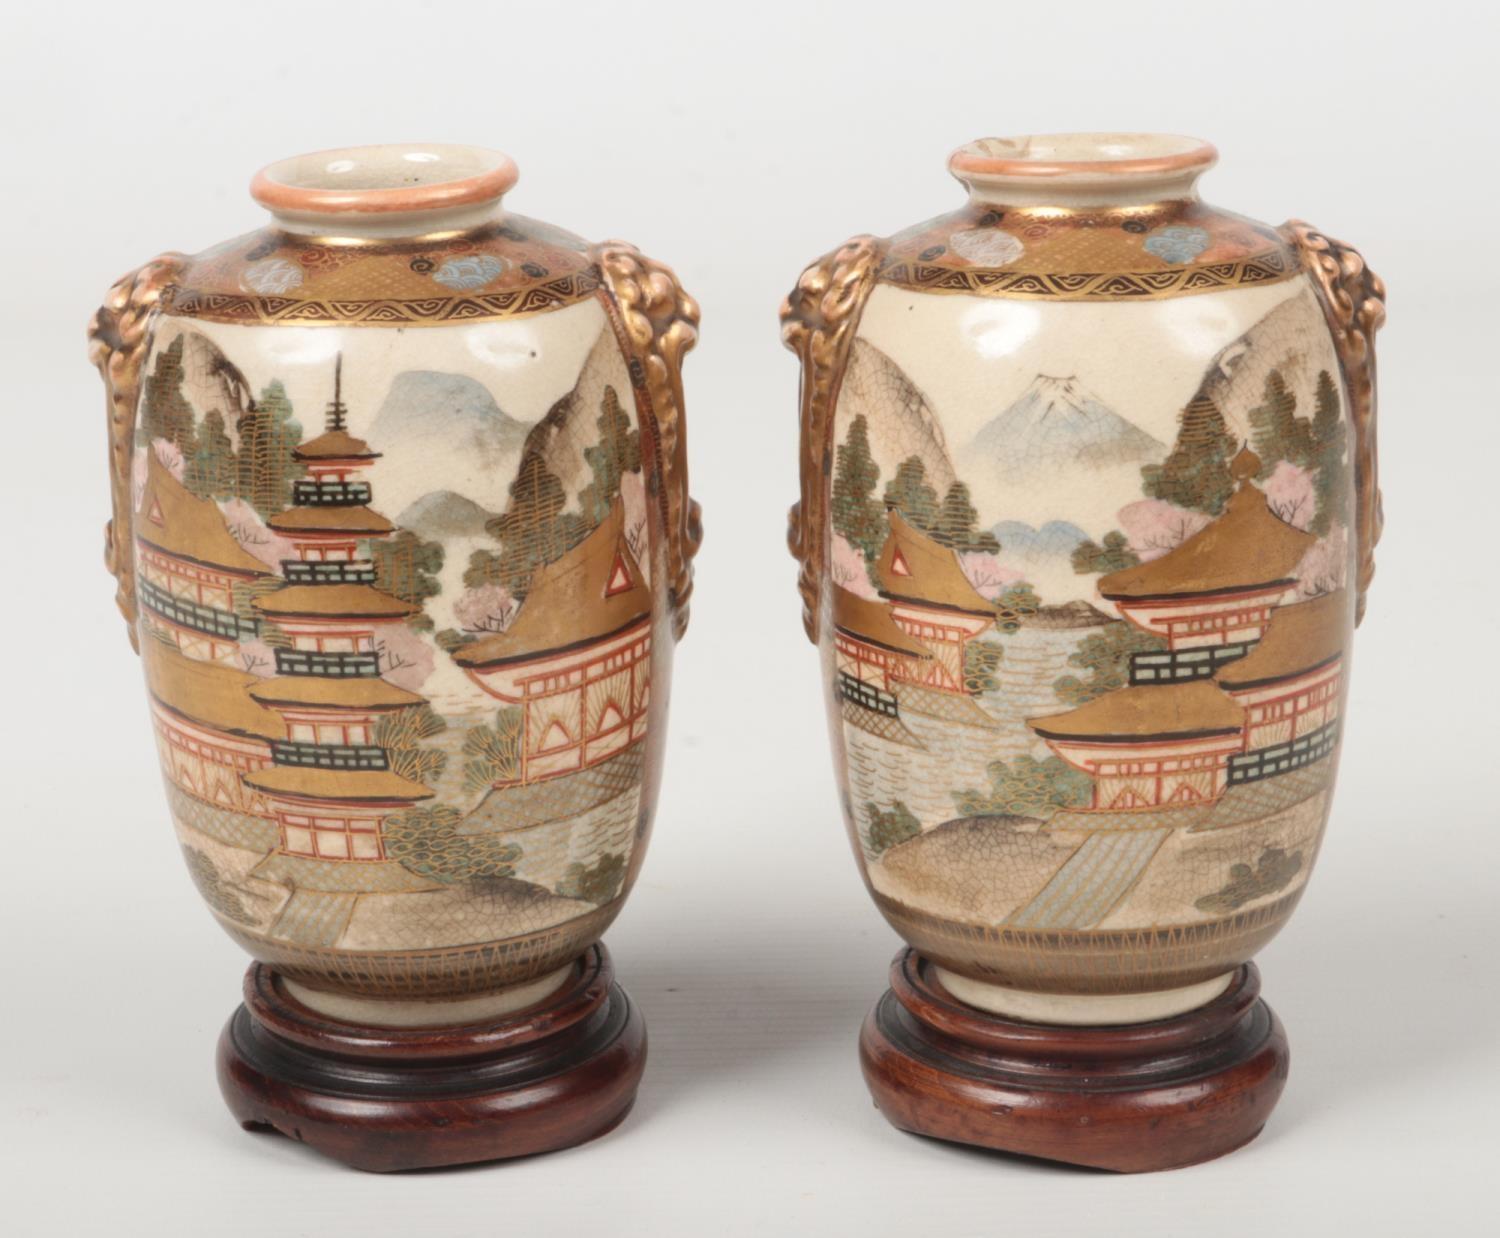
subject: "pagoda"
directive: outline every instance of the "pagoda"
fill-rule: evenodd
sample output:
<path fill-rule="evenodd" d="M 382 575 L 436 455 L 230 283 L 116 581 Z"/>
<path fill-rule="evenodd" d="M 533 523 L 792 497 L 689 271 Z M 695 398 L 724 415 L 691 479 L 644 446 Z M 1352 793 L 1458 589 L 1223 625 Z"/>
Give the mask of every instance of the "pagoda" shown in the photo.
<path fill-rule="evenodd" d="M 185 656 L 208 662 L 233 663 L 241 640 L 253 639 L 257 633 L 256 620 L 237 611 L 235 589 L 272 575 L 266 565 L 248 553 L 232 535 L 220 509 L 212 500 L 197 497 L 178 481 L 152 450 L 147 452 L 146 483 L 135 523 L 137 563 L 137 593 L 144 625 L 170 640 Z"/>
<path fill-rule="evenodd" d="M 903 660 L 894 678 L 957 695 L 967 695 L 964 668 L 967 643 L 994 625 L 996 614 L 994 605 L 977 592 L 964 574 L 956 552 L 920 532 L 893 509 L 888 514 L 890 530 L 876 563 L 883 597 L 889 601 L 892 621 L 931 655 L 928 659 Z"/>
<path fill-rule="evenodd" d="M 598 764 L 645 737 L 649 704 L 652 594 L 625 536 L 623 504 L 617 497 L 607 517 L 569 552 L 535 569 L 523 605 L 507 629 L 454 651 L 453 658 L 486 693 L 523 710 L 520 760 L 515 777 L 497 785 L 516 785 L 572 773 Z"/>
<path fill-rule="evenodd" d="M 182 792 L 213 807 L 242 814 L 269 818 L 272 814 L 263 796 L 243 782 L 241 777 L 264 769 L 272 764 L 272 745 L 287 735 L 280 716 L 253 700 L 248 690 L 259 680 L 245 671 L 187 657 L 165 640 L 143 640 L 142 651 L 154 728 L 165 778 Z"/>
<path fill-rule="evenodd" d="M 273 766 L 245 777 L 247 785 L 266 795 L 279 822 L 281 854 L 327 860 L 368 861 L 385 859 L 382 828 L 386 816 L 432 796 L 434 791 L 391 770 L 388 751 L 376 743 L 375 729 L 381 715 L 423 704 L 425 699 L 381 679 L 378 644 L 380 630 L 402 623 L 420 609 L 374 587 L 375 565 L 360 554 L 361 544 L 390 535 L 395 526 L 366 506 L 372 491 L 360 474 L 379 455 L 346 430 L 347 410 L 341 398 L 341 355 L 323 434 L 294 450 L 294 458 L 307 465 L 311 479 L 294 483 L 293 507 L 270 518 L 268 525 L 292 541 L 298 558 L 282 563 L 285 585 L 254 600 L 255 609 L 284 633 L 289 643 L 275 649 L 277 675 L 250 688 L 252 699 L 275 710 L 285 722 L 286 737 L 272 744 Z"/>
<path fill-rule="evenodd" d="M 852 703 L 893 718 L 898 716 L 898 702 L 893 690 L 894 681 L 902 678 L 921 679 L 921 672 L 911 670 L 911 663 L 930 663 L 934 657 L 932 651 L 911 636 L 892 618 L 891 609 L 885 602 L 868 599 L 835 584 L 832 600 L 832 615 L 837 676 L 836 686 L 840 696 Z"/>
<path fill-rule="evenodd" d="M 1205 803 L 1218 799 L 1227 787 L 1229 760 L 1243 748 L 1245 710 L 1210 681 L 1192 680 L 1178 683 L 1125 687 L 1102 695 L 1069 712 L 1028 719 L 1027 724 L 1063 760 L 1091 777 L 1093 784 L 1091 811 L 1126 811 Z"/>
<path fill-rule="evenodd" d="M 1225 668 L 1218 678 L 1219 685 L 1246 711 L 1244 752 L 1231 759 L 1228 776 L 1231 784 L 1256 781 L 1308 765 L 1330 755 L 1337 745 L 1343 650 L 1351 617 L 1347 592 L 1340 590 L 1275 610 L 1263 639 L 1247 656 Z"/>
<path fill-rule="evenodd" d="M 1246 655 L 1265 630 L 1274 608 L 1286 600 L 1296 584 L 1296 567 L 1317 538 L 1285 522 L 1272 512 L 1265 493 L 1251 482 L 1262 466 L 1259 456 L 1244 446 L 1229 464 L 1235 486 L 1222 515 L 1158 559 L 1104 575 L 1098 583 L 1099 594 L 1116 604 L 1122 617 L 1144 632 L 1166 639 L 1167 651 L 1133 655 L 1130 674 L 1133 685 L 1212 677 L 1219 667 Z"/>

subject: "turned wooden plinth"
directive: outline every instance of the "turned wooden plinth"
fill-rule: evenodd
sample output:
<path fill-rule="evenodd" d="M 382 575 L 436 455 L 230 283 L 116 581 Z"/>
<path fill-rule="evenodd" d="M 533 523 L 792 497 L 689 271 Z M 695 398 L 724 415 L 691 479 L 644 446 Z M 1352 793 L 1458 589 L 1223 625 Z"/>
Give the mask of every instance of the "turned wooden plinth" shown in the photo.
<path fill-rule="evenodd" d="M 244 1001 L 225 1026 L 217 1048 L 218 1079 L 229 1108 L 245 1129 L 275 1129 L 355 1168 L 376 1171 L 420 1169 L 518 1157 L 569 1147 L 603 1134 L 621 1121 L 633 1103 L 645 1063 L 646 1037 L 641 1014 L 614 980 L 608 953 L 597 944 L 580 959 L 574 976 L 549 998 L 503 1018 L 461 1026 L 394 1028 L 360 1026 L 323 1016 L 288 996 L 271 967 L 253 963 L 245 976 Z"/>
<path fill-rule="evenodd" d="M 889 987 L 864 1024 L 860 1038 L 861 1065 L 878 1108 L 896 1127 L 919 1134 L 1054 1161 L 1122 1172 L 1162 1170 L 1209 1160 L 1241 1147 L 1260 1131 L 1286 1083 L 1289 1059 L 1286 1037 L 1276 1016 L 1259 996 L 1259 973 L 1253 965 L 1241 966 L 1225 992 L 1204 1007 L 1161 1021 L 1119 1026 L 1056 1026 L 1007 1020 L 961 1004 L 944 989 L 927 961 L 909 948 L 896 957 Z"/>

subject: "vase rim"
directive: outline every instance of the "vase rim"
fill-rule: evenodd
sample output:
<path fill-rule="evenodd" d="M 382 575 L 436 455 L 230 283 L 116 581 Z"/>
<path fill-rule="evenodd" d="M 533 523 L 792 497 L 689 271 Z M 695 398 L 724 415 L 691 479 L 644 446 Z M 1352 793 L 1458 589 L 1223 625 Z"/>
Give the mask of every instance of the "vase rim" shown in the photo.
<path fill-rule="evenodd" d="M 1217 162 L 1217 148 L 1202 139 L 1177 134 L 1099 132 L 1045 134 L 979 138 L 958 148 L 949 159 L 949 169 L 962 180 L 971 175 L 1039 180 L 1085 176 L 1089 178 L 1128 178 L 1174 176 L 1205 171 Z"/>
<path fill-rule="evenodd" d="M 518 180 L 516 162 L 499 151 L 477 146 L 436 143 L 399 143 L 336 148 L 291 156 L 262 167 L 251 180 L 250 195 L 275 215 L 303 219 L 322 218 L 333 222 L 357 219 L 389 219 L 477 208 L 496 203 Z"/>

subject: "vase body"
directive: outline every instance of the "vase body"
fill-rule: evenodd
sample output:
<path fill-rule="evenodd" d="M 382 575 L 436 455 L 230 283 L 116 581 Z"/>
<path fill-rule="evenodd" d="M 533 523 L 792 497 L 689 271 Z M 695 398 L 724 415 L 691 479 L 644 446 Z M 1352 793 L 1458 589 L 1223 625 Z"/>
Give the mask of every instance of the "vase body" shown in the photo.
<path fill-rule="evenodd" d="M 809 630 L 820 647 L 838 785 L 857 858 L 878 908 L 960 999 L 1010 1018 L 1112 1024 L 1165 1017 L 1210 1001 L 1289 917 L 1312 870 L 1329 813 L 1350 669 L 1350 639 L 1379 521 L 1374 476 L 1372 335 L 1382 291 L 1352 253 L 1303 226 L 1268 227 L 1202 203 L 1192 187 L 1213 149 L 1186 140 L 1120 137 L 983 141 L 957 152 L 951 169 L 972 191 L 967 206 L 882 241 L 860 237 L 807 271 L 784 311 L 788 343 L 803 357 L 803 500 L 792 514 Z"/>
<path fill-rule="evenodd" d="M 123 608 L 144 663 L 150 716 L 173 822 L 193 879 L 222 927 L 317 1010 L 375 1023 L 456 1019 L 527 1005 L 553 989 L 617 914 L 643 860 L 660 772 L 672 648 L 684 625 L 697 518 L 687 497 L 678 361 L 692 341 L 696 310 L 665 270 L 619 243 L 595 248 L 566 232 L 500 210 L 515 169 L 500 155 L 449 148 L 341 152 L 262 173 L 255 193 L 276 214 L 271 226 L 190 257 L 169 255 L 123 281 L 94 324 L 95 355 L 110 386 L 115 509 L 109 541 Z M 352 166 L 363 180 L 341 199 L 339 173 Z"/>

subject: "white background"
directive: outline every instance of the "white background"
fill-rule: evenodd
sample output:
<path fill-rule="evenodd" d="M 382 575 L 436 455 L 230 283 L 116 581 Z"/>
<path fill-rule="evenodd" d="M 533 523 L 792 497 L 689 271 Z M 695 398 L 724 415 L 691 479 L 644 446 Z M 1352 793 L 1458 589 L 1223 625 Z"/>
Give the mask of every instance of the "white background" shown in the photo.
<path fill-rule="evenodd" d="M 0 1229 L 9 1234 L 694 1234 L 1473 1234 L 1494 1225 L 1497 1077 L 1497 548 L 1495 17 L 1482 5 L 855 3 L 470 4 L 52 3 L 9 8 L 0 40 L 6 450 L 0 464 L 6 554 L 3 868 L 0 919 Z M 887 233 L 960 204 L 943 164 L 950 147 L 982 134 L 1102 128 L 1180 131 L 1210 138 L 1223 152 L 1205 196 L 1270 223 L 1295 214 L 1359 245 L 1391 286 L 1391 323 L 1381 338 L 1382 470 L 1389 527 L 1359 649 L 1340 789 L 1319 872 L 1290 928 L 1260 956 L 1267 994 L 1292 1036 L 1292 1081 L 1262 1138 L 1228 1160 L 1170 1174 L 1119 1179 L 982 1154 L 898 1134 L 871 1107 L 855 1065 L 854 1034 L 898 944 L 863 892 L 837 815 L 814 651 L 804 642 L 782 525 L 795 491 L 795 361 L 778 346 L 776 307 L 803 264 L 858 230 Z M 222 1106 L 211 1075 L 212 1042 L 237 998 L 244 958 L 198 904 L 167 822 L 135 663 L 99 557 L 107 505 L 102 393 L 84 358 L 84 322 L 113 277 L 165 248 L 195 250 L 259 225 L 247 177 L 271 158 L 347 143 L 422 139 L 494 144 L 521 164 L 513 208 L 596 238 L 624 235 L 673 265 L 704 306 L 703 342 L 687 363 L 693 481 L 707 518 L 691 630 L 679 653 L 667 774 L 651 859 L 608 944 L 650 1024 L 651 1057 L 637 1109 L 611 1137 L 546 1159 L 440 1174 L 375 1178 L 342 1169 L 287 1140 L 240 1133 Z"/>

